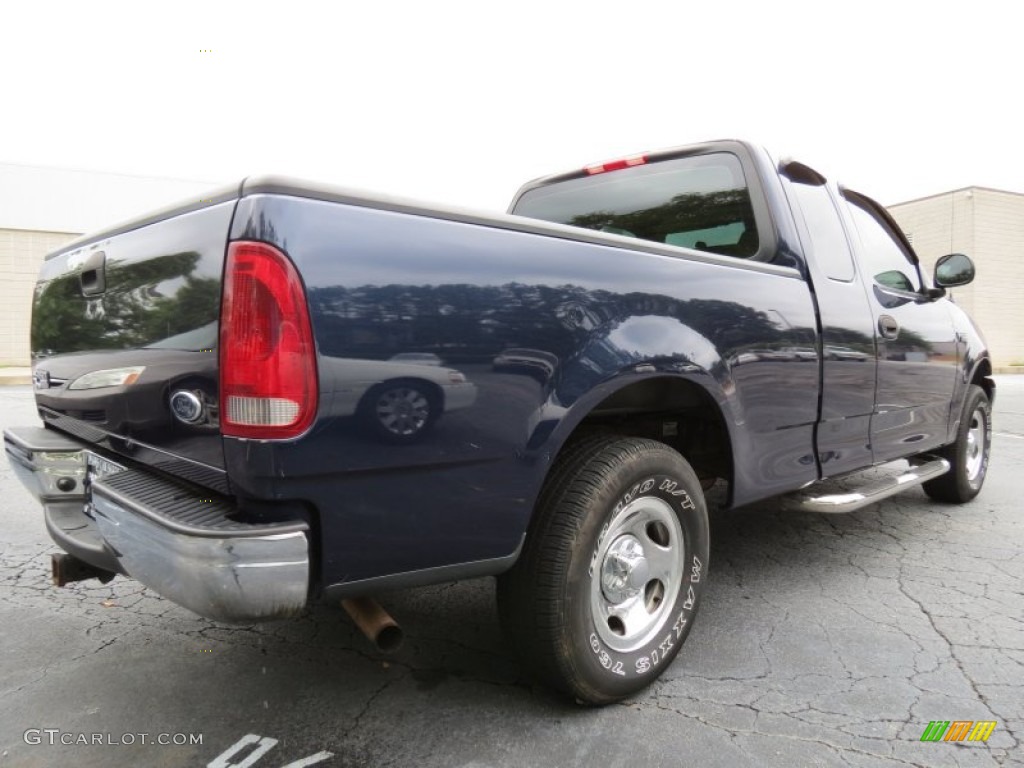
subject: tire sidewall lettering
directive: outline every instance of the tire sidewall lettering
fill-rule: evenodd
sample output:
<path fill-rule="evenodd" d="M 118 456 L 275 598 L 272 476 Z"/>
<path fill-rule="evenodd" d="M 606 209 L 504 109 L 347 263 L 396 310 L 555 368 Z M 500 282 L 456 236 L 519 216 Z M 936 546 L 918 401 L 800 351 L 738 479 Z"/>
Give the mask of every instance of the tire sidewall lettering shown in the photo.
<path fill-rule="evenodd" d="M 992 431 L 992 412 L 990 403 L 987 401 L 982 409 L 985 416 L 985 426 L 983 438 L 984 443 L 982 447 L 982 461 L 977 478 L 976 483 L 972 484 L 972 487 L 979 488 L 983 483 L 987 474 L 991 450 L 990 451 Z"/>
<path fill-rule="evenodd" d="M 594 630 L 594 617 L 590 614 L 589 600 L 586 601 L 587 640 L 593 661 L 603 672 L 621 678 L 635 678 L 659 674 L 665 665 L 673 659 L 692 624 L 692 616 L 698 608 L 706 564 L 699 549 L 706 551 L 706 533 L 704 542 L 694 541 L 701 532 L 696 517 L 697 505 L 686 490 L 684 480 L 659 472 L 630 483 L 628 490 L 611 504 L 589 554 L 588 576 L 592 579 L 597 571 L 600 552 L 608 533 L 611 521 L 622 508 L 639 497 L 649 495 L 663 499 L 675 510 L 683 531 L 687 549 L 683 569 L 683 579 L 675 602 L 657 635 L 642 647 L 627 653 L 618 652 L 605 645 Z"/>
<path fill-rule="evenodd" d="M 991 402 L 986 398 L 981 401 L 972 401 L 973 395 L 969 395 L 964 404 L 964 410 L 957 437 L 958 456 L 952 471 L 959 486 L 970 490 L 971 498 L 979 492 L 986 478 L 990 460 L 991 450 L 992 424 L 992 413 Z M 982 460 L 976 477 L 972 480 L 969 475 L 968 466 L 969 458 L 966 440 L 970 430 L 970 425 L 974 414 L 979 408 L 984 415 L 985 424 L 982 439 Z"/>

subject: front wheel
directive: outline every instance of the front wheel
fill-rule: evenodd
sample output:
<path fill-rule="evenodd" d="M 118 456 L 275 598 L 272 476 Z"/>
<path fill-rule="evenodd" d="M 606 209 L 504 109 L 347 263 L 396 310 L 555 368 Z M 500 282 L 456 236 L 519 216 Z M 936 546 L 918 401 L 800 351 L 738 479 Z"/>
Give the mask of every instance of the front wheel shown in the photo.
<path fill-rule="evenodd" d="M 988 469 L 992 433 L 991 404 L 984 390 L 976 385 L 971 385 L 968 390 L 955 441 L 936 453 L 950 462 L 951 470 L 945 474 L 922 485 L 928 496 L 936 500 L 953 503 L 964 503 L 974 498 L 981 490 Z"/>
<path fill-rule="evenodd" d="M 528 665 L 541 680 L 587 704 L 602 704 L 619 700 L 647 686 L 668 667 L 688 635 L 706 582 L 709 540 L 707 512 L 698 478 L 684 458 L 666 445 L 648 439 L 601 437 L 577 443 L 558 463 L 541 494 L 536 519 L 518 564 L 499 579 L 498 594 L 502 623 Z"/>

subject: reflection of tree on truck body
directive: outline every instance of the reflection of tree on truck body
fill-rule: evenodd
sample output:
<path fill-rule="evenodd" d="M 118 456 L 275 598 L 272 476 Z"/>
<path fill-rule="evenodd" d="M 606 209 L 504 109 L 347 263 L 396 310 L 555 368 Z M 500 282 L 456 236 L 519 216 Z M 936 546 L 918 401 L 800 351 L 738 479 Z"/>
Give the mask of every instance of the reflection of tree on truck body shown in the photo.
<path fill-rule="evenodd" d="M 691 327 L 722 349 L 730 348 L 755 335 L 766 342 L 814 344 L 813 328 L 782 328 L 765 313 L 732 301 L 699 299 L 683 300 L 646 294 L 621 294 L 569 285 L 556 287 L 510 283 L 499 286 L 480 287 L 469 285 L 418 286 L 404 285 L 310 288 L 310 296 L 314 314 L 325 327 L 329 355 L 384 359 L 407 349 L 429 350 L 452 362 L 489 362 L 505 348 L 518 347 L 544 350 L 561 357 L 578 348 L 578 341 L 596 332 L 596 328 L 639 314 L 672 317 Z M 549 321 L 557 317 L 557 326 Z"/>
<path fill-rule="evenodd" d="M 749 192 L 744 188 L 739 188 L 712 192 L 680 194 L 663 204 L 649 208 L 621 213 L 602 211 L 575 216 L 567 223 L 576 226 L 628 235 L 656 242 L 687 246 L 709 251 L 745 257 L 752 256 L 757 250 L 757 240 Z M 716 234 L 722 242 L 714 242 Z"/>
<path fill-rule="evenodd" d="M 77 274 L 68 274 L 40 284 L 36 290 L 36 304 L 32 320 L 33 347 L 61 353 L 109 348 L 142 347 L 217 320 L 220 300 L 220 282 L 217 278 L 198 277 L 193 274 L 200 258 L 197 252 L 184 252 L 127 264 L 110 261 L 106 267 L 107 290 L 102 295 L 92 298 L 83 298 Z M 164 296 L 160 290 L 175 280 L 183 281 L 172 296 Z M 86 312 L 82 312 L 82 302 L 87 304 Z"/>

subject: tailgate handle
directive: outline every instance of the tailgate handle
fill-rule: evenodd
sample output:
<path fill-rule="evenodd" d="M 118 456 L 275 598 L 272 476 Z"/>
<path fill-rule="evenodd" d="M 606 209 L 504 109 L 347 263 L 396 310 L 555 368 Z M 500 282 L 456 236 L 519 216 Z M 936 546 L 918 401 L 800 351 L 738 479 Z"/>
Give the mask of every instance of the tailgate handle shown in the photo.
<path fill-rule="evenodd" d="M 82 294 L 88 296 L 101 294 L 106 290 L 105 279 L 105 251 L 94 251 L 82 264 L 79 276 Z"/>

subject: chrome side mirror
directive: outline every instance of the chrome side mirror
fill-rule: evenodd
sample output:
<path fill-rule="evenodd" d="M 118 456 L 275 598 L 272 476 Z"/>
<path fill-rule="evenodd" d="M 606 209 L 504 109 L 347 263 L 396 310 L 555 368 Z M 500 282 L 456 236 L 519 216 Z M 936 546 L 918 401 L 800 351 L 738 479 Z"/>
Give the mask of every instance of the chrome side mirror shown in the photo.
<path fill-rule="evenodd" d="M 953 253 L 940 257 L 935 265 L 934 278 L 934 284 L 941 288 L 949 288 L 969 284 L 975 278 L 975 268 L 971 259 L 966 255 L 959 253 Z"/>

